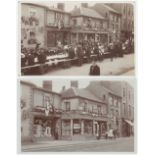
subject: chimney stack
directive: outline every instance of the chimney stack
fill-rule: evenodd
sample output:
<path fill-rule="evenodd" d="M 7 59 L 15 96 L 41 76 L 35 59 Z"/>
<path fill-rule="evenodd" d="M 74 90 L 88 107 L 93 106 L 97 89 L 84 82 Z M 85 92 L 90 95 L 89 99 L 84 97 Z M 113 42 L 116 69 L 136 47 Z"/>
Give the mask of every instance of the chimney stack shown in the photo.
<path fill-rule="evenodd" d="M 58 3 L 57 6 L 57 8 L 63 11 L 64 11 L 65 7 L 64 3 Z"/>
<path fill-rule="evenodd" d="M 43 88 L 49 91 L 52 91 L 52 81 L 50 80 L 45 80 L 47 81 L 43 81 Z"/>
<path fill-rule="evenodd" d="M 71 81 L 71 87 L 79 88 L 78 87 L 78 81 Z"/>
<path fill-rule="evenodd" d="M 67 89 L 66 88 L 64 85 L 62 88 L 62 92 L 63 92 Z"/>
<path fill-rule="evenodd" d="M 88 3 L 81 3 L 81 6 L 85 8 L 88 8 Z"/>

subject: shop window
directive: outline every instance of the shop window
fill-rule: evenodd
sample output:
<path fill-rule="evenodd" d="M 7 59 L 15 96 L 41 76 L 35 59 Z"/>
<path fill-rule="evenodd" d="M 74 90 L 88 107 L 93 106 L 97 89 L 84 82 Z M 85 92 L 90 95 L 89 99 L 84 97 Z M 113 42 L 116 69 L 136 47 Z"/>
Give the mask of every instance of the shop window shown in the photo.
<path fill-rule="evenodd" d="M 92 134 L 93 123 L 90 121 L 84 121 L 84 133 L 87 134 Z"/>
<path fill-rule="evenodd" d="M 73 120 L 73 134 L 80 134 L 81 132 L 81 128 L 80 121 L 78 120 Z"/>
<path fill-rule="evenodd" d="M 62 134 L 65 135 L 70 135 L 70 120 L 63 120 L 62 125 Z"/>

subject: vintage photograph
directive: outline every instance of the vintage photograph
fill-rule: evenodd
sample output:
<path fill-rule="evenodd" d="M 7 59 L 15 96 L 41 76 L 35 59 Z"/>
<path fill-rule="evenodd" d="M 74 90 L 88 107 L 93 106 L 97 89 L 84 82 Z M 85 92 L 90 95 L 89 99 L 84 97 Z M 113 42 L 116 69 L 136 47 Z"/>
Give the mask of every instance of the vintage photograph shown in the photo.
<path fill-rule="evenodd" d="M 56 79 L 49 80 L 35 79 L 23 79 L 19 81 L 19 102 L 18 106 L 19 108 L 18 112 L 19 116 L 18 128 L 20 133 L 18 139 L 21 148 L 20 152 L 135 152 L 135 119 L 134 115 L 135 103 L 135 80 L 131 79 L 111 81 L 109 80 L 96 80 L 82 79 L 78 80 Z"/>
<path fill-rule="evenodd" d="M 109 1 L 109 3 L 99 2 L 91 1 L 93 2 L 82 2 L 72 1 L 56 2 L 52 1 L 41 2 L 39 1 L 31 2 L 24 1 L 19 3 L 19 31 L 19 61 L 20 65 L 19 72 L 20 75 L 39 75 L 56 76 L 69 75 L 73 76 L 112 75 L 120 75 L 135 76 L 135 31 L 134 24 L 135 26 L 134 14 L 135 6 L 133 2 L 115 3 Z"/>

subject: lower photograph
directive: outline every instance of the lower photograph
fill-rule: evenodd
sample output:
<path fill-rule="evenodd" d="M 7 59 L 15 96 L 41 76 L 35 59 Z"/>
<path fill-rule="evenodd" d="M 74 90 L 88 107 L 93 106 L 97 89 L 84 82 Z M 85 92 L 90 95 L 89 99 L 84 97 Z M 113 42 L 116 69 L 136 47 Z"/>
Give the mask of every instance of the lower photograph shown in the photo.
<path fill-rule="evenodd" d="M 136 124 L 134 116 L 135 112 L 135 92 L 136 86 L 135 79 L 116 80 L 80 79 L 45 79 L 29 78 L 27 79 L 21 79 L 17 82 L 19 83 L 18 92 L 18 152 L 22 153 L 29 152 L 114 152 L 136 152 L 136 146 L 135 141 L 136 136 L 135 127 Z"/>

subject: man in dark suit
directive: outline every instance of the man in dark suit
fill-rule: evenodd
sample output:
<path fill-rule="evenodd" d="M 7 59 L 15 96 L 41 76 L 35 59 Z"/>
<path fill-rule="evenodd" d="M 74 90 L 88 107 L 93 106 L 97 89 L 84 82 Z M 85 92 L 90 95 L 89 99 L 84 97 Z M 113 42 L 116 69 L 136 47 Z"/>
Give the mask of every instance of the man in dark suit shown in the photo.
<path fill-rule="evenodd" d="M 90 66 L 90 70 L 89 75 L 95 75 L 93 76 L 100 75 L 100 67 L 96 64 L 96 60 L 93 60 L 93 64 Z"/>

